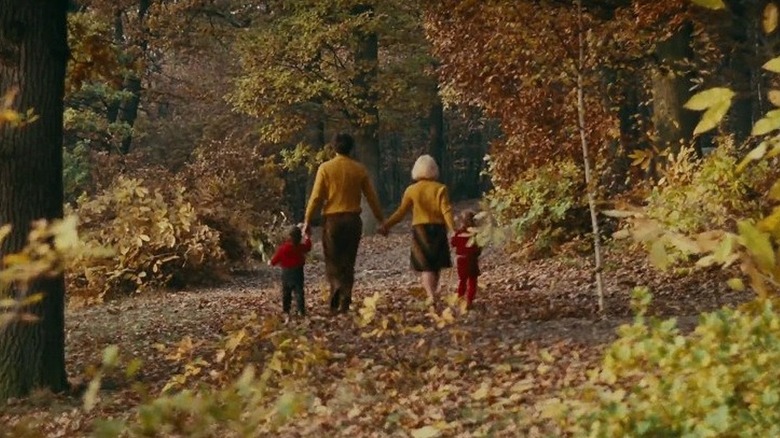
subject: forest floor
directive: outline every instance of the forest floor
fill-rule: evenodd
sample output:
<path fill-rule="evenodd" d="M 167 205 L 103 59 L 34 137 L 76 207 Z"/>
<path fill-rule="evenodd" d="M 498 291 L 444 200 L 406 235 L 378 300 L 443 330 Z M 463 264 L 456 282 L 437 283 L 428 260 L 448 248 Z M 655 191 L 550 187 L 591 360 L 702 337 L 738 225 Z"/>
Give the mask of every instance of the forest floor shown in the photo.
<path fill-rule="evenodd" d="M 352 315 L 331 317 L 326 302 L 320 244 L 315 243 L 312 259 L 307 266 L 308 321 L 296 320 L 278 327 L 315 341 L 330 352 L 328 359 L 306 371 L 313 386 L 309 388 L 321 407 L 279 428 L 280 436 L 534 436 L 543 433 L 539 402 L 586 380 L 586 370 L 598 365 L 606 345 L 616 338 L 615 328 L 632 320 L 629 302 L 633 286 L 647 285 L 654 294 L 650 314 L 675 318 L 686 331 L 695 325 L 699 313 L 750 299 L 749 293 L 731 291 L 725 284 L 725 274 L 715 270 L 686 275 L 662 274 L 649 266 L 643 253 L 613 246 L 607 249 L 605 270 L 606 316 L 597 316 L 590 254 L 567 253 L 539 261 L 514 261 L 501 250 L 487 248 L 481 262 L 483 272 L 475 308 L 464 316 L 456 311 L 451 321 L 430 315 L 417 288 L 417 280 L 408 268 L 408 228 L 399 227 L 388 237 L 375 236 L 364 239 L 359 255 Z M 263 266 L 218 288 L 147 295 L 88 308 L 67 310 L 66 320 L 68 372 L 75 384 L 87 382 L 109 344 L 117 345 L 123 357 L 134 357 L 144 361 L 135 383 L 142 383 L 150 394 L 157 394 L 171 377 L 182 371 L 186 358 L 201 357 L 211 359 L 228 334 L 225 323 L 253 312 L 271 320 L 282 312 L 276 272 Z M 36 394 L 27 400 L 13 401 L 0 410 L 0 437 L 25 423 L 47 436 L 89 436 L 94 418 L 131 418 L 141 399 L 136 386 L 121 378 L 107 378 L 95 409 L 86 413 L 79 395 Z M 380 293 L 377 315 L 399 315 L 404 325 L 428 327 L 420 334 L 365 337 L 368 329 L 359 327 L 359 310 L 365 298 Z M 454 291 L 457 279 L 453 273 L 443 273 L 444 289 Z M 267 356 L 252 357 L 261 369 Z M 201 376 L 204 382 L 208 380 L 206 366 Z M 179 349 L 178 361 L 170 355 Z"/>

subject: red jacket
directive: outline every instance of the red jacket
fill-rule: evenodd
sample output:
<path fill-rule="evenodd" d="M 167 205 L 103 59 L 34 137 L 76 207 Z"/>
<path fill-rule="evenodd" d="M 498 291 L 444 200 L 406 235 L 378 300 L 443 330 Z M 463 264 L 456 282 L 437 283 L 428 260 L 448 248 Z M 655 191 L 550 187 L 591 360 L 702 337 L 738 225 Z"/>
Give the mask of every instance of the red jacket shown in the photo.
<path fill-rule="evenodd" d="M 311 250 L 312 246 L 310 238 L 306 236 L 301 244 L 295 245 L 289 240 L 280 245 L 271 260 L 271 264 L 275 266 L 279 265 L 283 268 L 294 268 L 302 266 L 305 264 L 305 255 Z"/>
<path fill-rule="evenodd" d="M 471 239 L 471 235 L 467 229 L 459 229 L 453 236 L 450 241 L 451 245 L 455 248 L 457 268 L 460 275 L 473 276 L 478 276 L 480 272 L 479 273 L 478 259 L 481 253 L 481 249 L 475 242 L 469 245 L 469 240 Z"/>

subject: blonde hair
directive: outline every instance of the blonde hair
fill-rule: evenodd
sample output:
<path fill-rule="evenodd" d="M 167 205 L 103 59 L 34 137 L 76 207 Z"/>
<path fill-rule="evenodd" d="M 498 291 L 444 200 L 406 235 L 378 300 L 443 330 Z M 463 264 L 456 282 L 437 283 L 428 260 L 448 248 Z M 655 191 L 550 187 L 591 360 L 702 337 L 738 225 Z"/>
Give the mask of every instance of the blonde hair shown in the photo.
<path fill-rule="evenodd" d="M 439 168 L 434 158 L 427 154 L 419 157 L 416 161 L 412 169 L 411 174 L 412 179 L 416 181 L 425 179 L 430 180 L 436 180 L 439 176 Z"/>

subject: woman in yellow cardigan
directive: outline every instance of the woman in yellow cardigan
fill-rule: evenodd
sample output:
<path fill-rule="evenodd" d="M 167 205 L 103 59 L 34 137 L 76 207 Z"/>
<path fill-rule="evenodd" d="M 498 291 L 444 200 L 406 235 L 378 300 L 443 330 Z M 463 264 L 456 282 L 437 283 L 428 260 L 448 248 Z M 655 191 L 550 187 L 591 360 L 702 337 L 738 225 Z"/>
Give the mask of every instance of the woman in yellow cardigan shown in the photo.
<path fill-rule="evenodd" d="M 420 272 L 422 285 L 431 300 L 438 290 L 441 269 L 452 267 L 448 237 L 448 232 L 454 232 L 454 224 L 451 204 L 446 186 L 438 181 L 439 169 L 434 159 L 429 155 L 422 155 L 414 164 L 411 175 L 414 182 L 406 189 L 399 207 L 385 223 L 380 227 L 379 232 L 385 234 L 412 210 L 412 233 L 411 266 L 415 271 Z"/>

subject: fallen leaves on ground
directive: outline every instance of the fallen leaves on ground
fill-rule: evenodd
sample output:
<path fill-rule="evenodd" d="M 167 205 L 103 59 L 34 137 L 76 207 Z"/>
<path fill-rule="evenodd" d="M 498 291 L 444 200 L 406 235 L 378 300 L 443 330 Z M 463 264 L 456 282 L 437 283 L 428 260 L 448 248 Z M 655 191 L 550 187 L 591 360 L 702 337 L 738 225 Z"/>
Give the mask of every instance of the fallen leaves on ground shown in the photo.
<path fill-rule="evenodd" d="M 606 253 L 606 316 L 596 314 L 591 258 L 586 254 L 570 254 L 533 262 L 514 262 L 499 249 L 485 250 L 475 310 L 465 314 L 440 302 L 434 311 L 428 307 L 409 268 L 408 233 L 402 229 L 387 237 L 364 238 L 359 257 L 353 314 L 346 317 L 329 315 L 322 263 L 316 258 L 306 267 L 309 318 L 281 325 L 276 317 L 281 307 L 276 271 L 261 267 L 221 288 L 158 294 L 67 312 L 67 352 L 69 373 L 77 387 L 85 387 L 100 365 L 104 347 L 115 344 L 124 360 L 136 359 L 141 366 L 132 379 L 118 373 L 105 375 L 93 409 L 86 413 L 78 396 L 38 393 L 25 400 L 9 402 L 0 414 L 0 436 L 22 430 L 25 424 L 49 437 L 89 435 L 96 418 L 130 418 L 143 398 L 156 395 L 177 376 L 184 376 L 172 386 L 190 387 L 220 382 L 230 353 L 224 339 L 233 333 L 235 345 L 252 341 L 250 332 L 229 332 L 230 322 L 255 313 L 258 321 L 271 321 L 263 330 L 285 336 L 285 342 L 308 342 L 308 348 L 328 352 L 322 362 L 312 360 L 302 372 L 314 397 L 307 410 L 276 431 L 281 436 L 408 436 L 420 438 L 446 436 L 541 436 L 552 433 L 544 412 L 554 404 L 557 392 L 585 382 L 588 370 L 599 362 L 604 346 L 614 338 L 614 328 L 630 320 L 629 296 L 633 286 L 647 285 L 655 295 L 651 314 L 678 317 L 683 327 L 692 325 L 700 312 L 749 299 L 749 292 L 735 292 L 725 285 L 728 274 L 710 270 L 684 276 L 662 275 L 649 267 L 644 254 L 623 249 Z M 273 354 L 274 345 L 258 341 L 245 360 L 262 367 Z M 369 327 L 361 327 L 360 304 L 371 296 L 377 303 Z M 443 273 L 443 291 L 453 292 L 458 279 L 451 271 Z M 297 372 L 278 364 L 281 377 Z"/>

